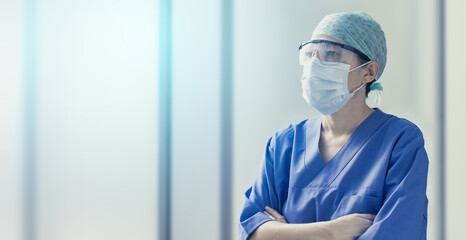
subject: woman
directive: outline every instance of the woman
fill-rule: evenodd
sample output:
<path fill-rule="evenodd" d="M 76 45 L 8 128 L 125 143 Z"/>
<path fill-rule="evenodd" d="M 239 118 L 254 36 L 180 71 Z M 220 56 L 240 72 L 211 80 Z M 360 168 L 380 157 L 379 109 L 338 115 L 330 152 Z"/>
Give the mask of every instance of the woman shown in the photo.
<path fill-rule="evenodd" d="M 253 186 L 246 191 L 244 205 L 240 219 L 240 239 L 376 239 L 380 240 L 387 239 L 426 239 L 427 205 L 426 189 L 428 160 L 421 131 L 411 122 L 366 106 L 365 100 L 370 90 L 379 92 L 383 89 L 378 81 L 386 64 L 386 52 L 385 36 L 378 23 L 364 12 L 329 14 L 317 26 L 310 41 L 300 45 L 300 63 L 303 67 L 302 87 L 305 100 L 323 115 L 287 127 L 278 131 L 268 141 L 260 169 Z"/>

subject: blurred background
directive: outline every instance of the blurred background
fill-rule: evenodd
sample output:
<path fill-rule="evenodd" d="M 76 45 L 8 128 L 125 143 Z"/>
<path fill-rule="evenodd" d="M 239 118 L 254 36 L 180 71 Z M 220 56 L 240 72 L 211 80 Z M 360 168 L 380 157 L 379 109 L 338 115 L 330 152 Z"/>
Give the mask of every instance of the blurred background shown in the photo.
<path fill-rule="evenodd" d="M 318 1 L 176 0 L 0 0 L 0 239 L 13 240 L 137 239 L 141 240 L 216 239 L 237 239 L 238 223 L 245 191 L 255 178 L 267 140 L 278 129 L 317 115 L 301 97 L 301 69 L 298 63 L 298 46 L 309 39 L 314 28 L 325 15 L 336 12 L 360 10 L 368 13 L 380 23 L 387 39 L 388 55 L 387 66 L 380 80 L 384 88 L 381 110 L 413 121 L 423 132 L 430 161 L 428 188 L 429 206 L 428 239 L 462 239 L 466 235 L 465 220 L 466 147 L 466 112 L 464 104 L 464 63 L 466 32 L 464 27 L 466 2 L 458 0 L 395 0 L 391 1 L 349 0 Z"/>

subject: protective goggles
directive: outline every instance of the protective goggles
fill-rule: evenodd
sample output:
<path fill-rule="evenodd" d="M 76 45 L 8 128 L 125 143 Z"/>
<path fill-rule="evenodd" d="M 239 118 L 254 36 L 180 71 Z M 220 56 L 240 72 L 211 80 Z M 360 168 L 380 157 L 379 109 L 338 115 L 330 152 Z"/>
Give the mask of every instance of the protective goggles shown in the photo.
<path fill-rule="evenodd" d="M 351 64 L 353 58 L 358 57 L 354 53 L 358 54 L 360 57 L 366 61 L 370 61 L 369 57 L 363 53 L 356 49 L 347 45 L 335 42 L 326 40 L 312 40 L 304 43 L 299 46 L 299 57 L 300 65 L 305 65 L 311 61 L 313 57 L 317 57 L 323 64 L 333 65 L 336 63 L 340 63 Z"/>

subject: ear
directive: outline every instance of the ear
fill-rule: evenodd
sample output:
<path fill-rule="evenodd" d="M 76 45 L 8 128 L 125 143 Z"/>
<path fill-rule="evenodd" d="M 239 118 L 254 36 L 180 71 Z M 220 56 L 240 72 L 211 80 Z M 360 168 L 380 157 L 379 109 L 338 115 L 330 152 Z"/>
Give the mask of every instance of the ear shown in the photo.
<path fill-rule="evenodd" d="M 379 66 L 377 62 L 372 61 L 364 68 L 368 71 L 365 71 L 363 78 L 364 78 L 364 83 L 368 83 L 374 80 L 377 76 L 379 72 Z"/>

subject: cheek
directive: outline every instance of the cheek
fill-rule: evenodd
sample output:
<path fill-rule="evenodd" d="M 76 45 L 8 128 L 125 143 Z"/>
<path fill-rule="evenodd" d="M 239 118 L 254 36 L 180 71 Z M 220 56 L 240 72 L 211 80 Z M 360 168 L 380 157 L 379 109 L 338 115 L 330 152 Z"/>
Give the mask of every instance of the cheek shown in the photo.
<path fill-rule="evenodd" d="M 361 85 L 361 83 L 358 73 L 359 75 L 359 71 L 355 70 L 355 71 L 350 72 L 348 76 L 347 86 L 350 93 L 351 92 L 353 91 Z"/>
<path fill-rule="evenodd" d="M 350 69 L 356 68 L 357 67 L 361 65 L 362 64 L 364 64 L 359 61 L 358 57 L 353 56 L 351 60 L 350 67 L 351 65 Z"/>

